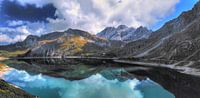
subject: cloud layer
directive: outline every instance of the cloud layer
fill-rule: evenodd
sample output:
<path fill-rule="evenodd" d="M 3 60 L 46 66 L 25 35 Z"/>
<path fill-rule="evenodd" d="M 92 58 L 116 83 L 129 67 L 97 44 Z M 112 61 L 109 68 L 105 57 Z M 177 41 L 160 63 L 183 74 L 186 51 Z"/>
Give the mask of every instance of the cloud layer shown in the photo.
<path fill-rule="evenodd" d="M 28 31 L 32 34 L 38 35 L 53 31 L 60 30 L 65 30 L 69 28 L 75 28 L 80 29 L 91 32 L 91 33 L 95 34 L 97 33 L 104 28 L 108 26 L 116 26 L 122 24 L 123 24 L 134 27 L 144 26 L 149 27 L 168 15 L 175 10 L 175 7 L 179 0 L 16 0 L 20 5 L 25 6 L 28 4 L 32 4 L 37 6 L 35 7 L 41 8 L 48 4 L 52 4 L 56 9 L 55 16 L 57 16 L 57 19 L 47 18 L 47 23 L 39 22 L 35 22 L 33 23 L 29 22 L 21 26 L 26 26 L 27 30 Z M 7 24 L 13 25 L 22 24 L 24 23 L 22 22 L 17 22 L 19 23 L 13 22 Z"/>
<path fill-rule="evenodd" d="M 66 22 L 66 27 L 80 28 L 81 29 L 88 30 L 94 33 L 95 33 L 100 30 L 106 26 L 115 26 L 120 24 L 124 24 L 135 27 L 142 26 L 140 25 L 146 26 L 150 26 L 173 11 L 175 7 L 175 5 L 180 1 L 178 0 L 86 0 L 88 1 L 80 0 L 18 0 L 18 2 L 22 5 L 30 4 L 34 4 L 38 7 L 42 7 L 45 5 L 49 4 L 53 4 L 56 9 L 57 9 L 55 14 L 62 22 Z"/>

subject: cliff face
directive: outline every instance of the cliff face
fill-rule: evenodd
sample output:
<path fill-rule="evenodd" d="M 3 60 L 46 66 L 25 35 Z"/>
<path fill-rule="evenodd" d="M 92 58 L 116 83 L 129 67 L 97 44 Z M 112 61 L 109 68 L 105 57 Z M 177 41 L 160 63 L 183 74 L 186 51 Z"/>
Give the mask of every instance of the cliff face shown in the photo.
<path fill-rule="evenodd" d="M 35 96 L 33 96 L 20 89 L 13 86 L 0 79 L 0 98 L 38 98 Z"/>

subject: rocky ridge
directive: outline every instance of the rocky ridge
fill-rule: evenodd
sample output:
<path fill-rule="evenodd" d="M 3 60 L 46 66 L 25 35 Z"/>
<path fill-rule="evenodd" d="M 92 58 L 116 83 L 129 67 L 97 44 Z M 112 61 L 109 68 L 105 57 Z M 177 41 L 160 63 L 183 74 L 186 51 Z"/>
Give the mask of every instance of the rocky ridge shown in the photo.
<path fill-rule="evenodd" d="M 108 27 L 104 29 L 104 30 L 97 34 L 98 37 L 100 37 L 110 40 L 115 40 L 129 42 L 138 40 L 144 38 L 148 38 L 148 37 L 151 33 L 152 31 L 147 29 L 146 27 L 142 27 L 142 26 L 138 28 L 128 27 L 125 25 L 119 25 L 117 28 L 113 27 Z"/>

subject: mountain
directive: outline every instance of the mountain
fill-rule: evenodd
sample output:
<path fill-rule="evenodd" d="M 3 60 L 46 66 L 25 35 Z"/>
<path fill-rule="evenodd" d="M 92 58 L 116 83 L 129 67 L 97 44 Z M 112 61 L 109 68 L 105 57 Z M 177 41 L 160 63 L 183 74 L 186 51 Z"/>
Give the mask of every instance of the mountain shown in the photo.
<path fill-rule="evenodd" d="M 146 59 L 156 59 L 160 60 L 162 59 L 172 61 L 196 61 L 200 60 L 200 49 L 199 51 L 200 45 L 200 1 L 190 11 L 184 12 L 178 17 L 168 22 L 162 27 L 158 31 L 152 32 L 144 27 L 140 27 L 136 29 L 122 25 L 118 26 L 117 28 L 113 27 L 107 27 L 101 32 L 96 35 L 92 35 L 88 32 L 75 29 L 69 29 L 64 32 L 53 32 L 45 35 L 39 36 L 41 37 L 31 35 L 27 37 L 24 41 L 9 45 L 5 46 L 0 46 L 1 50 L 11 51 L 18 50 L 28 50 L 27 56 L 67 56 L 71 55 L 86 56 L 99 56 L 130 57 Z"/>
<path fill-rule="evenodd" d="M 142 26 L 136 29 L 132 27 L 128 27 L 125 25 L 119 25 L 117 28 L 113 27 L 108 27 L 104 29 L 104 30 L 97 34 L 98 37 L 104 38 L 110 40 L 115 40 L 128 42 L 133 41 L 144 38 L 148 38 L 148 37 L 151 33 L 152 31 L 147 29 L 146 27 L 142 27 Z"/>
<path fill-rule="evenodd" d="M 36 56 L 43 57 L 50 56 L 48 57 L 57 56 L 95 56 L 106 55 L 105 51 L 106 53 L 108 51 L 112 48 L 113 49 L 120 47 L 125 43 L 118 41 L 109 41 L 105 39 L 101 38 L 100 38 L 85 31 L 83 31 L 75 29 L 68 29 L 67 31 L 61 32 L 54 32 L 43 35 L 39 37 L 38 36 L 30 35 L 23 41 L 22 42 L 18 42 L 14 44 L 4 46 L 0 46 L 0 53 L 3 49 L 3 52 L 1 53 L 5 53 L 5 51 L 10 51 L 7 53 L 16 54 L 16 52 L 13 53 L 13 51 L 21 51 L 18 53 L 24 53 L 23 51 L 27 52 L 25 56 Z M 12 55 L 15 56 L 17 55 Z"/>
<path fill-rule="evenodd" d="M 190 63 L 193 63 L 189 61 L 199 61 L 200 59 L 200 2 L 198 2 L 193 8 L 192 10 L 185 12 L 184 12 L 178 17 L 168 22 L 162 27 L 158 30 L 154 32 L 150 35 L 148 39 L 143 39 L 133 42 L 126 44 L 123 48 L 118 51 L 118 55 L 123 56 L 133 57 L 147 59 L 155 59 L 162 60 L 160 59 L 171 61 L 186 61 Z"/>

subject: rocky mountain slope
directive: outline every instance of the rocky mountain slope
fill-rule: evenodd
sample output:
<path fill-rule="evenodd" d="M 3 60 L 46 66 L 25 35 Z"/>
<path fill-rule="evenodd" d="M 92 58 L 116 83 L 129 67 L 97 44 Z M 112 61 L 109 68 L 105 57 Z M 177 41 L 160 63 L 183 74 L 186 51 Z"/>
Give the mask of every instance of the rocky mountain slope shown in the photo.
<path fill-rule="evenodd" d="M 126 41 L 127 42 L 133 41 L 144 38 L 148 38 L 148 37 L 151 33 L 152 31 L 147 29 L 146 27 L 142 27 L 142 26 L 138 28 L 128 27 L 125 25 L 121 25 L 116 28 L 114 27 L 108 27 L 104 29 L 104 30 L 97 34 L 97 36 L 110 40 Z"/>
<path fill-rule="evenodd" d="M 166 23 L 163 27 L 156 31 L 151 34 L 148 39 L 143 39 L 133 42 L 129 43 L 124 47 L 120 50 L 118 51 L 118 55 L 122 56 L 126 55 L 127 56 L 133 56 L 139 58 L 143 58 L 152 59 L 152 58 L 156 59 L 175 60 L 180 61 L 185 60 L 194 61 L 198 61 L 200 58 L 199 52 L 200 52 L 199 48 L 200 46 L 200 2 L 198 2 L 194 7 L 192 10 L 183 13 L 177 18 Z"/>

